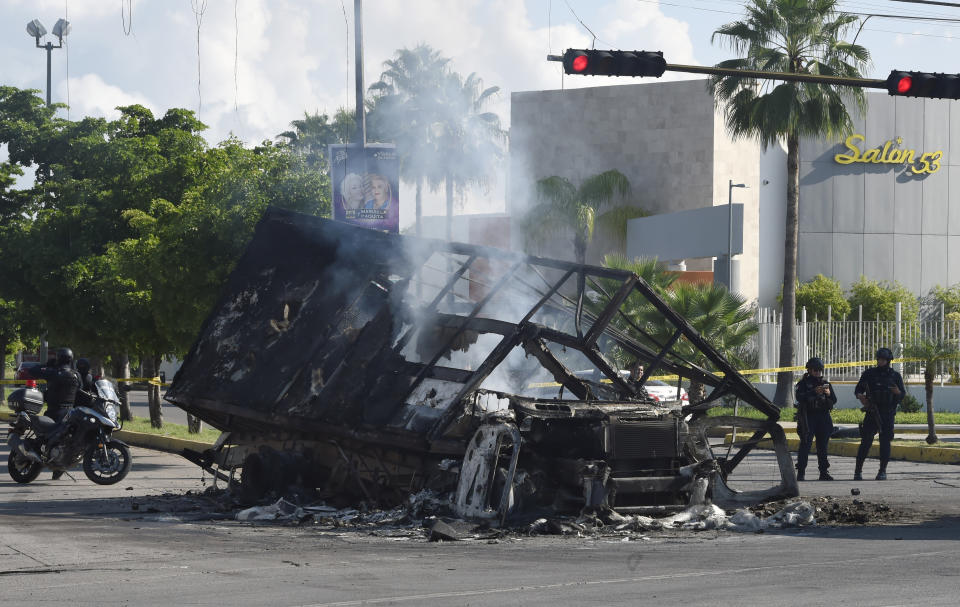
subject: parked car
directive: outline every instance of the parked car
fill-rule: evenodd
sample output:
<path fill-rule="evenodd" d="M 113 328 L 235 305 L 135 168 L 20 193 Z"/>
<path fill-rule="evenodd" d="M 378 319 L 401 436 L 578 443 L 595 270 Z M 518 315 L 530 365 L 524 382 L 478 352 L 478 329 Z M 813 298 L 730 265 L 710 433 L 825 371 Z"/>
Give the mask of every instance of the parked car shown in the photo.
<path fill-rule="evenodd" d="M 669 384 L 660 380 L 650 379 L 643 385 L 649 395 L 659 402 L 670 401 L 675 401 L 679 400 L 685 403 L 689 400 L 686 390 L 680 387 L 680 399 L 677 398 L 677 386 Z"/>
<path fill-rule="evenodd" d="M 18 366 L 16 370 L 14 379 L 18 380 L 37 379 L 39 378 L 33 372 L 43 366 L 40 362 L 21 362 Z"/>

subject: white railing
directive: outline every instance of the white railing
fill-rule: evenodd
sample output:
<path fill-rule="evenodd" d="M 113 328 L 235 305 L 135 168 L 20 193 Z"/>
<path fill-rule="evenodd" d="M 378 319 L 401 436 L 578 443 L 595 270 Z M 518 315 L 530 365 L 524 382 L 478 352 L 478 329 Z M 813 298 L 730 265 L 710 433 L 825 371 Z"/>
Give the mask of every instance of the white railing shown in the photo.
<path fill-rule="evenodd" d="M 897 321 L 862 320 L 862 313 L 855 312 L 859 320 L 833 320 L 829 317 L 825 320 L 808 320 L 805 310 L 801 309 L 801 320 L 795 324 L 795 342 L 793 366 L 803 365 L 811 357 L 820 357 L 827 363 L 840 363 L 874 360 L 876 350 L 881 347 L 889 347 L 898 358 L 902 355 L 904 347 L 925 338 L 953 340 L 960 343 L 960 322 L 946 320 L 941 312 L 939 319 L 919 321 L 903 321 L 900 317 L 900 305 L 897 309 Z M 779 367 L 779 353 L 782 318 L 774 309 L 760 308 L 757 318 L 759 329 L 755 339 L 760 368 L 766 369 Z M 832 381 L 856 380 L 865 367 L 854 366 L 827 370 L 826 374 Z M 951 365 L 946 364 L 939 374 L 938 383 L 945 381 Z M 775 381 L 775 374 L 761 376 L 759 381 Z M 915 365 L 907 367 L 906 372 L 917 373 L 921 370 Z M 905 372 L 901 363 L 900 372 Z"/>

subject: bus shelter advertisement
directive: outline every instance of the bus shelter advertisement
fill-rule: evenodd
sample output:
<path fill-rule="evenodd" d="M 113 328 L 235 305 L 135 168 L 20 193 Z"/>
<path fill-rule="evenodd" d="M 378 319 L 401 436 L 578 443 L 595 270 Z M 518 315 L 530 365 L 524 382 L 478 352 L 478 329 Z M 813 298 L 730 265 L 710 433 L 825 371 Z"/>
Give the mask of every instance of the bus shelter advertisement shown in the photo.
<path fill-rule="evenodd" d="M 399 232 L 399 166 L 395 146 L 388 144 L 370 144 L 362 148 L 352 145 L 329 145 L 329 156 L 331 164 L 331 178 L 333 193 L 333 219 L 364 227 L 395 232 Z"/>

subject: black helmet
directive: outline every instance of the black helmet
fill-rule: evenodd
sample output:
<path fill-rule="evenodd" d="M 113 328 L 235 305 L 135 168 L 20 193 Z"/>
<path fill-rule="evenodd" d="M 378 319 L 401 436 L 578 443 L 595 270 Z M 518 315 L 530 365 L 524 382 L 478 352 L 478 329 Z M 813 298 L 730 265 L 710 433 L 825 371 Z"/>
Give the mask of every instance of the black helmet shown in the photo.
<path fill-rule="evenodd" d="M 822 359 L 817 357 L 813 357 L 808 360 L 806 364 L 806 369 L 811 370 L 816 370 L 823 371 L 825 367 L 824 363 Z"/>
<path fill-rule="evenodd" d="M 894 359 L 894 355 L 890 349 L 885 347 L 880 347 L 876 352 L 876 359 L 886 359 L 887 361 L 891 361 Z"/>
<path fill-rule="evenodd" d="M 77 359 L 76 366 L 77 370 L 82 374 L 86 374 L 90 369 L 90 363 L 88 359 L 84 358 Z"/>
<path fill-rule="evenodd" d="M 69 365 L 73 363 L 73 358 L 74 356 L 72 350 L 69 348 L 60 348 L 57 352 L 57 364 L 62 365 L 66 364 Z"/>

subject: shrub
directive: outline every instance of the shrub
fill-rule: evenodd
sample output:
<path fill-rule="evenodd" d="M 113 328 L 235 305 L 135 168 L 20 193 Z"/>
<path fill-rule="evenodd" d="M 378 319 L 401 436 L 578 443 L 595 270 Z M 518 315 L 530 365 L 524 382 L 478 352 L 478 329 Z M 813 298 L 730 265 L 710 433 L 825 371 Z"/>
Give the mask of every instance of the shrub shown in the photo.
<path fill-rule="evenodd" d="M 831 310 L 832 318 L 836 320 L 843 319 L 850 311 L 850 304 L 846 301 L 840 282 L 834 279 L 819 274 L 809 281 L 799 284 L 796 293 L 797 318 L 800 319 L 802 307 L 806 307 L 808 320 L 818 319 L 822 321 L 828 319 L 828 306 Z"/>
<path fill-rule="evenodd" d="M 902 321 L 913 321 L 917 319 L 919 311 L 919 300 L 912 292 L 898 282 L 877 281 L 861 276 L 859 280 L 851 285 L 849 302 L 852 314 L 855 314 L 859 304 L 863 306 L 863 320 L 875 320 L 879 314 L 879 320 L 896 320 L 896 302 L 902 302 Z"/>
<path fill-rule="evenodd" d="M 921 411 L 923 407 L 919 400 L 907 392 L 898 407 L 898 412 L 909 413 L 916 413 Z"/>

